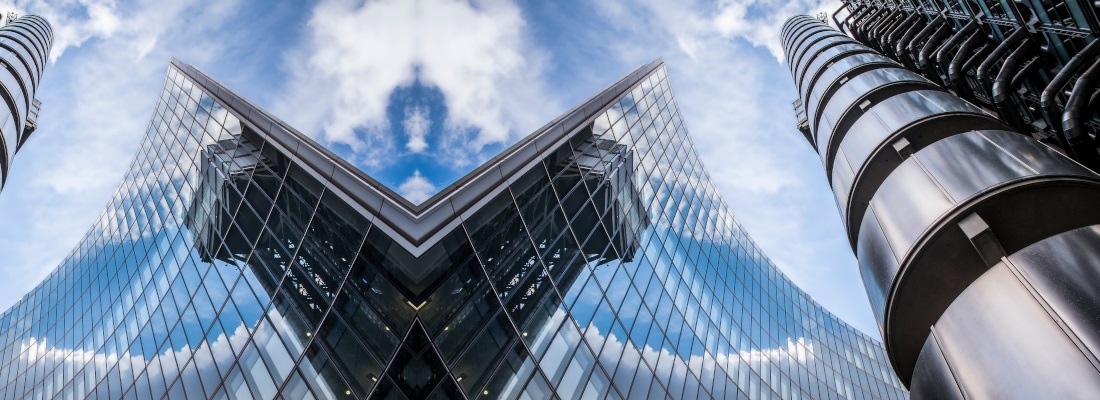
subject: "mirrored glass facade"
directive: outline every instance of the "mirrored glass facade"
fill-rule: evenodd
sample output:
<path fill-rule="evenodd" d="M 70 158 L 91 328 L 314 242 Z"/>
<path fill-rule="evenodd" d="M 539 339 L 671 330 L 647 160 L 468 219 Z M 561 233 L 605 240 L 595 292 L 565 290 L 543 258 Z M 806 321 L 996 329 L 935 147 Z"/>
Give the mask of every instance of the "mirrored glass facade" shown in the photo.
<path fill-rule="evenodd" d="M 511 148 L 420 206 L 410 205 L 313 142 L 184 63 L 173 62 L 143 144 L 110 204 L 77 248 L 42 284 L 0 317 L 0 398 L 405 398 L 613 399 L 638 398 L 905 398 L 878 341 L 846 325 L 799 289 L 765 257 L 734 219 L 701 164 L 679 114 L 661 61 L 643 66 Z"/>

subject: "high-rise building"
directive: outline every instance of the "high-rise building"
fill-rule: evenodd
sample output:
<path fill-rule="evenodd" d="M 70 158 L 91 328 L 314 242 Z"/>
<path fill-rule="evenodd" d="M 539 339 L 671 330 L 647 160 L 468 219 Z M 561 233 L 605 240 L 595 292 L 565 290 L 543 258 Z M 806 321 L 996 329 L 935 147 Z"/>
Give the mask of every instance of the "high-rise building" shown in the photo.
<path fill-rule="evenodd" d="M 915 399 L 1014 398 L 1091 398 L 1100 392 L 1100 226 L 1100 176 L 1054 148 L 1058 141 L 1039 142 L 1037 133 L 1016 130 L 1014 109 L 1000 109 L 1000 120 L 993 111 L 964 100 L 937 84 L 933 69 L 907 70 L 906 64 L 919 49 L 921 64 L 950 47 L 897 46 L 900 61 L 890 59 L 813 17 L 801 16 L 790 19 L 782 30 L 784 48 L 800 99 L 795 104 L 801 130 L 821 158 L 883 336 L 885 348 L 896 373 Z M 905 10 L 869 11 L 862 5 L 849 4 L 856 16 L 848 26 L 857 39 L 893 43 L 885 21 L 920 19 L 905 17 Z M 878 23 L 862 20 L 867 15 L 896 14 Z M 1065 123 L 1069 126 L 1072 107 L 1067 107 Z M 1049 11 L 1075 9 L 1065 4 Z M 936 28 L 942 40 L 946 28 Z M 984 62 L 997 63 L 997 55 Z"/>
<path fill-rule="evenodd" d="M 16 18 L 9 16 L 6 24 L 0 28 L 0 63 L 4 67 L 0 71 L 0 96 L 4 102 L 0 109 L 0 190 L 4 186 L 15 155 L 37 127 L 37 119 L 41 104 L 35 97 L 45 65 L 48 60 L 53 36 L 52 28 L 46 20 L 38 16 L 29 15 Z"/>
<path fill-rule="evenodd" d="M 144 141 L 115 196 L 79 246 L 40 285 L 0 317 L 0 398 L 287 398 L 520 398 L 524 399 L 723 398 L 902 398 L 906 394 L 890 370 L 880 343 L 831 315 L 781 273 L 749 238 L 721 200 L 699 160 L 679 114 L 662 61 L 646 64 L 530 135 L 419 206 L 410 203 L 306 137 L 191 66 L 174 60 Z"/>

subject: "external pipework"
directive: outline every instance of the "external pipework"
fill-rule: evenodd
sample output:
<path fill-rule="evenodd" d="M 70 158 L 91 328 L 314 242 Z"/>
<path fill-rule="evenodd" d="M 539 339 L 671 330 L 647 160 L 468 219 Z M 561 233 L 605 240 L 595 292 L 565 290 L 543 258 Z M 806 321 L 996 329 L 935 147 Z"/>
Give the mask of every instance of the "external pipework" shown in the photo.
<path fill-rule="evenodd" d="M 858 40 L 863 41 L 867 40 L 867 32 L 868 26 L 873 24 L 890 11 L 886 8 L 881 9 L 876 9 L 873 13 L 867 14 L 868 16 L 858 21 L 854 33 L 854 37 Z"/>
<path fill-rule="evenodd" d="M 1043 68 L 1044 64 L 1042 57 L 1042 53 L 1036 53 L 1039 54 L 1035 56 L 1012 77 L 1010 85 L 1014 90 L 1020 87 L 1030 76 Z"/>
<path fill-rule="evenodd" d="M 875 48 L 881 52 L 886 48 L 889 37 L 902 25 L 908 20 L 910 16 L 905 14 L 900 8 L 895 11 L 895 15 L 889 23 L 880 28 L 880 29 L 876 35 L 876 38 L 873 44 Z"/>
<path fill-rule="evenodd" d="M 949 65 L 947 58 L 947 54 L 950 50 L 969 38 L 971 34 L 978 26 L 977 20 L 971 20 L 948 39 L 936 53 L 935 58 L 937 66 L 942 72 L 937 72 L 936 75 L 940 80 L 942 84 L 950 85 L 947 68 Z"/>
<path fill-rule="evenodd" d="M 903 13 L 899 7 L 893 11 L 880 23 L 872 30 L 868 43 L 872 44 L 875 49 L 881 51 L 881 47 L 876 45 L 880 43 L 882 38 L 891 27 L 902 17 Z"/>
<path fill-rule="evenodd" d="M 1100 81 L 1100 61 L 1096 61 L 1077 80 L 1064 109 L 1062 123 L 1069 149 L 1081 163 L 1095 170 L 1100 170 L 1100 156 L 1097 152 L 1095 140 L 1090 136 L 1084 126 L 1089 114 L 1096 110 L 1089 110 L 1090 94 L 1096 89 L 1097 81 Z"/>
<path fill-rule="evenodd" d="M 925 23 L 923 18 L 918 18 L 915 22 L 897 42 L 894 47 L 892 56 L 897 60 L 901 60 L 905 50 L 908 45 L 919 32 L 923 31 L 923 29 L 927 24 Z"/>
<path fill-rule="evenodd" d="M 860 32 L 863 24 L 868 20 L 878 13 L 883 11 L 879 8 L 867 7 L 864 11 L 858 14 L 849 21 L 849 27 L 848 31 L 851 36 L 858 39 L 861 35 Z"/>
<path fill-rule="evenodd" d="M 796 17 L 783 26 L 783 44 L 801 104 L 805 107 L 809 140 L 820 157 L 851 244 L 893 368 L 914 399 L 965 398 L 1090 398 L 1100 390 L 1100 275 L 1100 175 L 921 76 L 865 47 L 828 33 L 824 23 Z M 1079 139 L 1089 137 L 1081 126 L 1098 89 L 1100 66 L 1097 62 L 1078 79 L 1063 116 L 1068 136 Z M 1035 55 L 1018 32 L 1011 52 L 993 88 L 1003 94 L 1022 79 L 1021 64 Z M 963 61 L 982 55 L 980 29 L 975 31 L 952 59 L 947 78 L 960 86 Z M 943 21 L 921 28 L 929 32 Z"/>
<path fill-rule="evenodd" d="M 888 21 L 895 12 L 888 7 L 883 7 L 883 12 L 877 15 L 875 19 L 870 22 L 865 28 L 864 32 L 865 40 L 869 43 L 873 42 L 875 38 L 874 33 L 880 25 Z"/>
<path fill-rule="evenodd" d="M 971 35 L 960 47 L 952 59 L 948 69 L 948 80 L 952 88 L 958 93 L 963 93 L 967 88 L 963 81 L 964 73 L 964 66 L 969 60 L 978 58 L 971 54 L 976 48 L 980 48 L 985 43 L 985 37 L 979 29 Z"/>
<path fill-rule="evenodd" d="M 1094 40 L 1071 59 L 1054 77 L 1043 91 L 1040 98 L 1041 110 L 1047 122 L 1055 132 L 1060 145 L 1064 149 L 1069 149 L 1069 144 L 1062 123 L 1062 117 L 1057 102 L 1057 97 L 1064 89 L 1074 75 L 1089 62 L 1100 55 L 1100 40 Z"/>
<path fill-rule="evenodd" d="M 934 54 L 940 52 L 940 45 L 941 41 L 951 35 L 952 28 L 950 23 L 944 23 L 931 35 L 922 48 L 917 59 L 917 67 L 921 70 L 925 72 L 926 76 L 938 80 L 939 74 L 935 72 L 934 67 L 929 64 Z"/>
<path fill-rule="evenodd" d="M 932 22 L 927 25 L 909 41 L 905 48 L 906 52 L 898 54 L 899 60 L 914 69 L 919 69 L 916 63 L 920 57 L 914 55 L 919 54 L 917 46 L 924 42 L 928 37 L 938 30 L 945 21 L 943 15 L 938 15 Z"/>
<path fill-rule="evenodd" d="M 843 5 L 836 10 L 830 15 L 834 23 L 834 26 L 841 30 L 843 33 L 843 26 L 852 15 L 852 12 L 849 12 L 847 16 L 842 20 L 838 20 L 837 17 L 838 14 L 843 11 L 848 10 L 848 6 L 845 4 L 841 4 Z"/>
<path fill-rule="evenodd" d="M 1015 47 L 1018 43 L 1026 38 L 1028 34 L 1026 29 L 1018 28 L 1002 42 L 989 54 L 978 68 L 976 72 L 977 79 L 983 90 L 992 91 L 992 80 L 989 76 L 991 71 L 996 63 L 1009 51 Z M 991 92 L 986 94 L 992 98 Z"/>
<path fill-rule="evenodd" d="M 884 49 L 884 53 L 888 53 L 890 55 L 896 56 L 896 44 L 917 22 L 920 18 L 920 14 L 915 12 L 914 12 L 902 21 L 884 40 L 881 47 Z"/>
<path fill-rule="evenodd" d="M 1020 116 L 1018 111 L 1013 109 L 1011 93 L 1016 89 L 1013 82 L 1018 74 L 1021 70 L 1022 64 L 1036 56 L 1039 50 L 1034 41 L 1029 38 L 1025 37 L 1022 42 L 1006 59 L 998 73 L 992 87 L 992 101 L 999 115 L 1017 129 L 1022 131 L 1026 129 L 1025 123 Z"/>
<path fill-rule="evenodd" d="M 844 33 L 850 36 L 854 36 L 854 28 L 856 23 L 868 12 L 874 10 L 874 8 L 864 5 L 860 5 L 849 15 L 850 19 L 847 19 L 846 24 L 842 29 Z"/>

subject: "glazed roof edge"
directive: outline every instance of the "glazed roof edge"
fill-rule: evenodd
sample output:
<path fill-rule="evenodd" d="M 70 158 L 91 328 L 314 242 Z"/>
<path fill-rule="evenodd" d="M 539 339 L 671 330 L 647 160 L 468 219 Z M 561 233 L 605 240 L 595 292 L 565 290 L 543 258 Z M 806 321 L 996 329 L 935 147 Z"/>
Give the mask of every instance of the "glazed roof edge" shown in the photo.
<path fill-rule="evenodd" d="M 645 78 L 665 64 L 662 58 L 644 64 L 520 140 L 419 204 L 414 204 L 280 119 L 257 106 L 192 65 L 173 58 L 170 64 L 265 138 L 282 148 L 286 154 L 351 205 L 359 210 L 394 240 L 415 256 L 419 256 L 455 227 L 553 151 Z"/>

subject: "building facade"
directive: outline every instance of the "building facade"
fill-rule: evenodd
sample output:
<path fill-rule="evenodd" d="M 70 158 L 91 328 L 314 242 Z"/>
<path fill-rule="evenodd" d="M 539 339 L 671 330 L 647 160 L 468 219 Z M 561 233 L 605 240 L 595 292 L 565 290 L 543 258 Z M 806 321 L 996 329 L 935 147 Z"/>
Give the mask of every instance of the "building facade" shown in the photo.
<path fill-rule="evenodd" d="M 921 29 L 911 22 L 924 17 L 895 8 L 884 11 L 849 2 L 855 16 L 842 23 L 853 34 L 849 36 L 808 15 L 791 18 L 783 27 L 782 40 L 799 98 L 795 103 L 800 128 L 822 161 L 883 336 L 886 352 L 899 379 L 916 399 L 973 398 L 1092 398 L 1100 391 L 1100 338 L 1096 316 L 1100 314 L 1100 208 L 1100 175 L 1072 159 L 1074 146 L 1058 149 L 1058 140 L 1041 141 L 1039 132 L 1018 130 L 1021 115 L 1012 108 L 997 107 L 1000 119 L 988 104 L 967 102 L 947 89 L 930 63 L 952 45 L 910 45 L 917 39 L 893 38 L 896 31 Z M 940 40 L 947 36 L 943 13 L 930 23 Z M 861 41 L 896 50 L 891 59 Z M 890 34 L 887 21 L 910 20 Z M 1001 74 L 1021 76 L 1004 60 Z M 876 23 L 862 16 L 894 14 Z M 993 49 L 983 65 L 999 62 Z M 1072 107 L 1067 105 L 1064 122 L 1069 126 Z M 1053 9 L 1076 9 L 1066 4 Z M 1075 81 L 1088 80 L 1087 72 Z"/>
<path fill-rule="evenodd" d="M 0 28 L 0 63 L 4 67 L 0 72 L 0 96 L 4 102 L 0 109 L 0 190 L 5 183 L 15 155 L 36 128 L 40 104 L 35 95 L 48 60 L 53 38 L 52 28 L 46 20 L 38 16 L 32 15 L 15 18 L 9 15 L 7 23 Z"/>
<path fill-rule="evenodd" d="M 189 65 L 174 60 L 143 144 L 110 204 L 77 248 L 43 283 L 0 317 L 0 398 L 395 398 L 621 399 L 630 398 L 896 398 L 906 395 L 890 370 L 880 344 L 831 315 L 784 276 L 746 235 L 718 195 L 699 160 L 679 114 L 662 61 L 640 67 L 418 206 L 411 204 L 333 154 Z"/>

